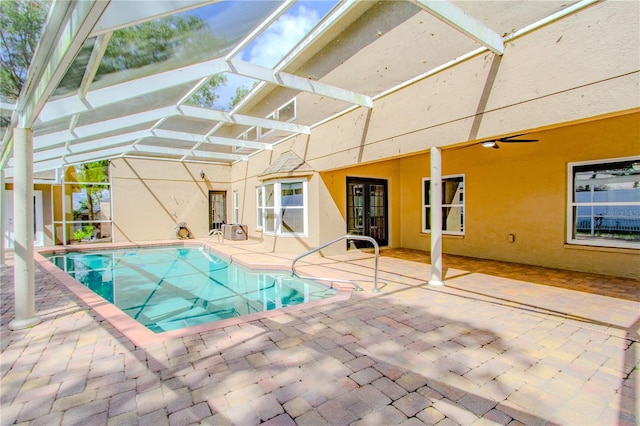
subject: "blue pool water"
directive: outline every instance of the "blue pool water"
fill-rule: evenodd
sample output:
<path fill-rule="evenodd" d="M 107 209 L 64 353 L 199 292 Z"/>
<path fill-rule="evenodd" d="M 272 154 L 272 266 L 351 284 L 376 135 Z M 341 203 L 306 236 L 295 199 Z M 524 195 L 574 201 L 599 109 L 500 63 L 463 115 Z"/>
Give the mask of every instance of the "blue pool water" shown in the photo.
<path fill-rule="evenodd" d="M 58 267 L 149 329 L 155 332 L 174 330 L 238 316 L 290 306 L 331 297 L 336 294 L 336 290 L 318 283 L 299 279 L 283 272 L 253 271 L 194 248 L 178 247 L 158 247 L 101 251 L 69 252 L 62 254 L 51 254 L 46 257 Z"/>

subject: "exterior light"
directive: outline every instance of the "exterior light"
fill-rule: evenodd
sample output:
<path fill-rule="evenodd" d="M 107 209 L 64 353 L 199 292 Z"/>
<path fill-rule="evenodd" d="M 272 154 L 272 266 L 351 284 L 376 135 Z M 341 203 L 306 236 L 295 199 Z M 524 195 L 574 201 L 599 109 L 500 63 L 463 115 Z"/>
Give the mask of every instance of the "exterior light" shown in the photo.
<path fill-rule="evenodd" d="M 200 176 L 203 180 L 205 177 L 205 173 L 203 169 L 202 168 L 200 172 Z"/>

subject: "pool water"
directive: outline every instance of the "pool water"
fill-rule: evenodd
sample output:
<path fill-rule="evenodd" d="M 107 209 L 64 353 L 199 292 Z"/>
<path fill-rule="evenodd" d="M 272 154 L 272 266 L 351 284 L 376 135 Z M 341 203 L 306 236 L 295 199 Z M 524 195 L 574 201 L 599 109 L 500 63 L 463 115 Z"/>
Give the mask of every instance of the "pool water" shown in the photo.
<path fill-rule="evenodd" d="M 80 252 L 54 253 L 46 256 L 52 263 L 155 333 L 184 328 L 220 320 L 299 304 L 332 297 L 336 294 L 336 290 L 315 282 L 300 279 L 283 272 L 249 270 L 198 248 L 181 247 L 145 248 Z"/>

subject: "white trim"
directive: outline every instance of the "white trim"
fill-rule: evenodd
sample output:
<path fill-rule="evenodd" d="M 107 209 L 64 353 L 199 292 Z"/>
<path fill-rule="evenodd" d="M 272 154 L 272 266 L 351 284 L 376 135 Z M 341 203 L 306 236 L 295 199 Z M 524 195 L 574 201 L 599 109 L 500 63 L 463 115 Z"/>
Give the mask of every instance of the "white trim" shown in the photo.
<path fill-rule="evenodd" d="M 238 60 L 233 60 L 228 63 L 229 71 L 239 75 L 274 84 L 278 86 L 294 89 L 300 91 L 322 96 L 368 108 L 373 108 L 373 103 L 372 98 L 366 95 L 337 87 L 317 81 L 284 72 L 278 72 L 273 69 L 247 62 Z"/>
<path fill-rule="evenodd" d="M 264 191 L 264 187 L 261 185 L 255 187 L 256 207 L 256 230 L 262 230 L 264 221 L 264 196 L 263 198 Z"/>
<path fill-rule="evenodd" d="M 236 224 L 240 223 L 239 216 L 239 195 L 238 190 L 234 190 L 232 194 L 233 194 L 233 213 L 234 223 L 237 223 Z"/>
<path fill-rule="evenodd" d="M 600 247 L 623 248 L 640 249 L 640 243 L 629 242 L 618 240 L 599 239 L 587 240 L 574 238 L 574 208 L 587 205 L 596 206 L 600 205 L 605 206 L 620 205 L 640 206 L 640 201 L 632 202 L 581 203 L 573 201 L 574 188 L 573 175 L 573 171 L 574 167 L 629 161 L 636 161 L 640 162 L 640 156 L 630 156 L 628 157 L 623 157 L 603 159 L 588 161 L 571 162 L 567 163 L 567 183 L 566 206 L 566 244 L 574 246 L 591 246 Z"/>
<path fill-rule="evenodd" d="M 272 180 L 266 182 L 262 185 L 263 231 L 265 235 L 284 237 L 308 237 L 308 179 L 304 178 L 290 178 L 286 179 Z M 293 209 L 301 209 L 303 212 L 303 233 L 289 232 L 282 231 L 282 219 L 281 215 L 282 209 L 281 194 L 283 183 L 302 183 L 303 195 L 303 205 L 299 207 L 293 207 Z M 272 184 L 274 188 L 274 203 L 273 207 L 267 207 L 265 201 L 266 191 L 264 188 Z M 274 216 L 274 231 L 267 231 L 267 210 L 273 210 Z"/>
<path fill-rule="evenodd" d="M 452 231 L 442 230 L 442 235 L 451 235 L 464 236 L 466 229 L 466 198 L 463 191 L 463 200 L 461 206 L 458 204 L 442 204 L 442 207 L 460 207 L 463 221 L 462 224 L 462 231 Z M 425 199 L 425 182 L 430 182 L 432 178 L 428 177 L 422 179 L 421 194 L 422 204 L 421 206 L 422 210 L 421 214 L 422 220 L 422 233 L 431 234 L 431 230 L 426 228 L 427 221 L 430 219 L 426 217 L 425 207 L 430 206 Z M 464 173 L 460 174 L 457 174 L 442 176 L 442 181 L 454 178 L 462 177 L 463 189 L 464 190 L 466 182 L 466 178 Z"/>
<path fill-rule="evenodd" d="M 504 52 L 504 47 L 503 38 L 497 33 L 490 28 L 465 13 L 464 11 L 448 1 L 442 0 L 413 0 L 414 4 L 438 19 L 453 27 L 497 54 L 501 56 Z"/>

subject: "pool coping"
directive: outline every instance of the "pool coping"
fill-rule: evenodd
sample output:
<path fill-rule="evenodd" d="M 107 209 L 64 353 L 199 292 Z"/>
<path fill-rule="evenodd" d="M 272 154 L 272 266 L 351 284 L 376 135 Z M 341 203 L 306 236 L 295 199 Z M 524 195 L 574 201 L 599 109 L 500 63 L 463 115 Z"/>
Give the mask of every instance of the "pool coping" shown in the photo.
<path fill-rule="evenodd" d="M 158 333 L 153 332 L 95 293 L 45 258 L 45 254 L 62 252 L 79 251 L 93 251 L 98 250 L 174 246 L 195 247 L 199 246 L 198 242 L 180 241 L 159 242 L 116 244 L 111 243 L 87 246 L 60 246 L 41 249 L 34 252 L 34 260 L 40 267 L 70 291 L 99 316 L 105 320 L 132 342 L 135 346 L 143 347 L 176 338 L 223 329 L 232 326 L 261 320 L 291 313 L 319 306 L 335 303 L 350 299 L 353 289 L 335 284 L 336 293 L 333 297 L 268 311 L 264 311 L 185 328 Z M 244 267 L 255 271 L 268 270 L 288 272 L 285 268 L 275 263 L 265 265 L 264 263 L 254 264 L 246 260 L 236 259 L 209 246 L 211 251 L 223 258 L 231 259 Z"/>

